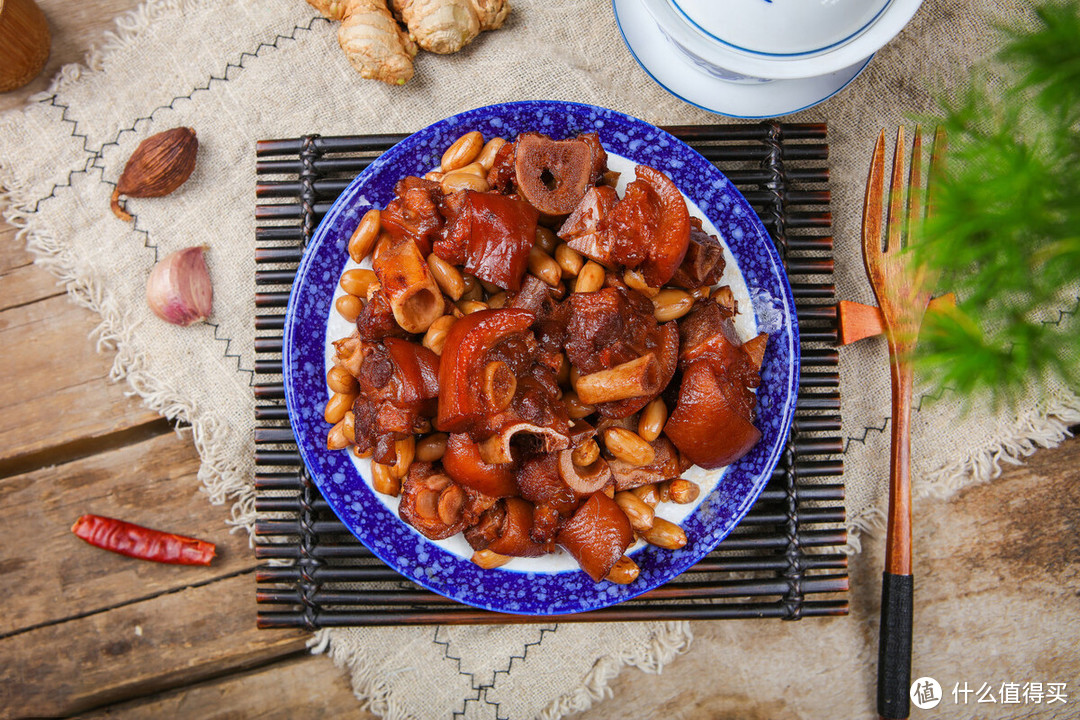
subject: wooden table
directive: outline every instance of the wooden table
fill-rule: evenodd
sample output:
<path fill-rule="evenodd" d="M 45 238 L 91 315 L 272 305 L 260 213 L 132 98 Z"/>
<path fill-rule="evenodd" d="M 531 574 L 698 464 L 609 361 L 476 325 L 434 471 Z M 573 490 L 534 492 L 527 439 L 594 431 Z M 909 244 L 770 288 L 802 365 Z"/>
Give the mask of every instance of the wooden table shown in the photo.
<path fill-rule="evenodd" d="M 111 352 L 99 353 L 89 336 L 98 319 L 72 303 L 52 276 L 33 265 L 14 229 L 0 222 L 0 492 L 4 530 L 0 550 L 0 577 L 6 598 L 0 621 L 0 716 L 84 714 L 137 717 L 318 717 L 337 712 L 364 718 L 345 676 L 325 659 L 307 655 L 307 634 L 295 631 L 262 631 L 255 629 L 254 560 L 243 533 L 229 533 L 227 508 L 211 506 L 198 490 L 198 459 L 189 437 L 143 407 L 123 383 L 110 382 Z M 1056 449 L 1038 452 L 1029 467 L 1015 468 L 991 485 L 966 491 L 956 502 L 916 504 L 917 526 L 925 530 L 956 517 L 979 518 L 988 531 L 982 547 L 995 548 L 994 527 L 1005 522 L 1010 501 L 1026 498 L 1039 504 L 1040 528 L 1010 571 L 1022 574 L 1053 558 L 1073 568 L 1080 564 L 1076 508 L 1080 506 L 1080 440 L 1072 439 Z M 614 684 L 615 699 L 602 702 L 582 718 L 618 717 L 629 706 L 638 714 L 667 711 L 678 697 L 678 717 L 712 718 L 721 711 L 768 716 L 752 699 L 724 697 L 722 688 L 692 681 L 708 656 L 697 646 L 658 677 L 627 670 Z M 68 532 L 75 518 L 88 511 L 196 535 L 217 543 L 220 556 L 211 568 L 181 568 L 133 561 L 88 547 Z M 139 0 L 38 0 L 53 25 L 53 52 L 45 72 L 27 88 L 0 96 L 0 111 L 20 107 L 31 93 L 41 91 L 61 64 L 78 61 L 118 14 L 136 6 Z M 853 562 L 853 608 L 875 604 L 881 553 L 867 553 Z M 977 543 L 963 543 L 940 551 L 962 568 L 977 551 Z M 694 626 L 703 646 L 708 646 L 709 623 Z"/>

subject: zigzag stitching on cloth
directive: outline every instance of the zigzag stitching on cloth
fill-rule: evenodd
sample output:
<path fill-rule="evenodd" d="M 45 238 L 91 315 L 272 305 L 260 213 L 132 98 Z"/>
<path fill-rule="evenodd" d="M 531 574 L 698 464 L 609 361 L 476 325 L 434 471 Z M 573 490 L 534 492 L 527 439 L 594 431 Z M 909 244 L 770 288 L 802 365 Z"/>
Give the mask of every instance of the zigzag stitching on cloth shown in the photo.
<path fill-rule="evenodd" d="M 246 58 L 257 58 L 262 51 L 267 48 L 278 49 L 278 41 L 283 40 L 296 40 L 296 36 L 299 31 L 311 32 L 316 21 L 331 22 L 320 15 L 314 15 L 307 25 L 295 25 L 289 35 L 277 34 L 272 42 L 261 42 L 253 52 L 245 51 L 241 52 L 238 63 L 228 62 L 220 76 L 211 75 L 204 86 L 196 86 L 186 95 L 175 96 L 168 103 L 154 108 L 148 115 L 137 118 L 130 126 L 120 129 L 113 140 L 107 141 L 96 151 L 96 155 L 102 155 L 106 147 L 118 145 L 120 139 L 124 133 L 135 132 L 139 123 L 144 121 L 151 122 L 157 112 L 167 109 L 175 109 L 174 104 L 180 100 L 191 100 L 196 93 L 202 91 L 209 91 L 215 81 L 226 82 L 230 80 L 229 73 L 231 69 L 244 69 Z"/>
<path fill-rule="evenodd" d="M 1058 311 L 1058 318 L 1055 320 L 1044 320 L 1040 322 L 1045 325 L 1049 325 L 1060 326 L 1066 316 L 1072 317 L 1075 316 L 1080 306 L 1080 294 L 1075 299 L 1076 301 L 1072 308 Z"/>
<path fill-rule="evenodd" d="M 501 673 L 509 675 L 512 669 L 514 660 L 518 659 L 525 661 L 531 648 L 541 645 L 548 633 L 555 633 L 560 625 L 556 624 L 552 627 L 544 627 L 540 629 L 540 636 L 536 641 L 524 644 L 523 653 L 519 655 L 516 654 L 509 657 L 507 666 L 505 670 L 501 669 L 497 670 L 493 673 L 493 678 L 491 683 L 478 686 L 483 692 L 483 702 L 494 707 L 497 720 L 509 720 L 506 716 L 500 715 L 500 703 L 491 701 L 487 697 L 487 691 L 494 688 L 498 681 L 497 676 Z"/>
<path fill-rule="evenodd" d="M 480 693 L 476 683 L 476 679 L 474 674 L 463 670 L 461 666 L 462 661 L 460 657 L 457 657 L 450 654 L 449 640 L 440 641 L 438 638 L 439 632 L 442 628 L 437 626 L 434 632 L 433 643 L 437 645 L 442 645 L 444 649 L 443 652 L 444 659 L 455 661 L 458 673 L 469 678 L 470 685 L 473 689 L 477 689 L 477 696 L 474 698 L 463 698 L 461 709 L 453 713 L 454 718 L 463 717 L 468 700 L 472 699 L 476 700 L 480 700 Z"/>
<path fill-rule="evenodd" d="M 71 170 L 64 181 L 53 185 L 48 194 L 38 199 L 34 205 L 33 212 L 38 212 L 42 203 L 48 200 L 56 197 L 56 191 L 62 188 L 72 187 L 72 179 L 75 175 L 82 174 L 88 174 L 93 167 L 94 169 L 95 156 L 90 155 L 81 170 Z M 87 149 L 85 152 L 90 153 Z"/>
<path fill-rule="evenodd" d="M 852 442 L 858 442 L 865 445 L 867 437 L 870 431 L 875 431 L 880 433 L 884 433 L 890 423 L 890 418 L 885 418 L 881 427 L 872 425 L 864 426 L 862 437 L 848 436 L 844 446 L 843 453 L 847 452 Z M 944 387 L 933 393 L 926 393 L 919 396 L 915 411 L 921 411 L 923 407 L 924 401 L 931 400 L 935 401 L 944 396 L 945 392 L 955 390 L 951 387 Z"/>

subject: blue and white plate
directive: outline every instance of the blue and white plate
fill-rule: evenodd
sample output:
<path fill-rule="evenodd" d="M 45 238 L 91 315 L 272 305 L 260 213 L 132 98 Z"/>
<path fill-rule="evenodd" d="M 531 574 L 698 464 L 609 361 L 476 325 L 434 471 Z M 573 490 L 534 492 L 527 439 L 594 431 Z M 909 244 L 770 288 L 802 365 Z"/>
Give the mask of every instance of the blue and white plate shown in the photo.
<path fill-rule="evenodd" d="M 793 299 L 781 262 L 762 224 L 739 192 L 708 160 L 666 132 L 634 118 L 600 107 L 558 102 L 522 102 L 479 108 L 445 119 L 414 134 L 387 151 L 349 185 L 323 219 L 301 263 L 287 309 L 283 361 L 288 412 L 301 454 L 318 488 L 343 523 L 386 564 L 428 589 L 471 606 L 507 613 L 546 615 L 580 612 L 609 606 L 656 588 L 687 569 L 714 548 L 744 516 L 765 485 L 781 455 L 790 429 L 798 386 L 799 349 Z M 468 130 L 509 139 L 526 131 L 539 131 L 560 139 L 595 130 L 611 157 L 611 166 L 632 180 L 634 163 L 647 164 L 668 174 L 686 196 L 690 210 L 714 230 L 726 245 L 728 266 L 722 281 L 732 285 L 740 302 L 740 330 L 746 338 L 761 329 L 771 333 L 762 369 L 757 424 L 764 436 L 748 455 L 727 468 L 708 472 L 695 467 L 686 475 L 701 483 L 703 494 L 695 505 L 662 505 L 658 514 L 683 526 L 690 541 L 677 552 L 640 544 L 629 551 L 642 570 L 634 584 L 594 583 L 564 551 L 539 559 L 518 558 L 500 568 L 484 571 L 469 560 L 472 552 L 461 536 L 434 543 L 397 518 L 397 500 L 372 491 L 370 464 L 345 451 L 327 451 L 323 409 L 330 395 L 325 380 L 332 353 L 331 342 L 352 331 L 333 309 L 338 277 L 351 264 L 346 244 L 363 214 L 371 207 L 384 207 L 393 197 L 393 185 L 405 175 L 421 175 L 437 166 L 444 149 Z"/>

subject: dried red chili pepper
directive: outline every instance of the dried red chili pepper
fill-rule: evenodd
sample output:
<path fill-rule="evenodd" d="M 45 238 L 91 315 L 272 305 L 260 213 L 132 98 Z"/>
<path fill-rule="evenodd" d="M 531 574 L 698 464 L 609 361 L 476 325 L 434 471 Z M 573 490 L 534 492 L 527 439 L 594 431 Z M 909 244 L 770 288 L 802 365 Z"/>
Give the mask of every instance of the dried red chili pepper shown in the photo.
<path fill-rule="evenodd" d="M 94 546 L 134 558 L 170 564 L 197 565 L 208 565 L 215 556 L 215 544 L 204 541 L 147 528 L 112 518 L 88 514 L 79 517 L 71 529 L 74 534 Z"/>

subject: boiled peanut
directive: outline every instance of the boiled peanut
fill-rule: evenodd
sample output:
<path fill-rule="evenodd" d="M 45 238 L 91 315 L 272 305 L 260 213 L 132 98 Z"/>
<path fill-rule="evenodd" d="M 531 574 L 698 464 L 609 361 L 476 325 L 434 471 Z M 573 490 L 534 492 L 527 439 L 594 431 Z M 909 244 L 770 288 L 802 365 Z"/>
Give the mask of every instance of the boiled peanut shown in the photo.
<path fill-rule="evenodd" d="M 332 427 L 328 433 L 327 442 L 327 449 L 332 450 L 340 450 L 351 445 L 343 430 L 344 419 Z"/>
<path fill-rule="evenodd" d="M 358 458 L 363 459 L 370 458 L 373 454 L 373 449 L 371 448 L 361 451 L 358 447 L 354 445 L 352 449 L 353 454 Z"/>
<path fill-rule="evenodd" d="M 470 560 L 475 564 L 484 569 L 493 569 L 501 566 L 513 559 L 509 556 L 499 554 L 487 549 L 475 551 Z"/>
<path fill-rule="evenodd" d="M 667 481 L 669 501 L 679 504 L 686 504 L 691 503 L 697 499 L 700 493 L 700 488 L 695 482 L 682 478 L 678 478 Z"/>
<path fill-rule="evenodd" d="M 459 270 L 455 266 L 433 253 L 427 256 L 427 265 L 434 279 L 445 294 L 455 301 L 460 299 L 465 290 L 464 280 Z"/>
<path fill-rule="evenodd" d="M 576 388 L 577 383 L 580 378 L 580 372 L 576 366 L 571 365 L 568 377 L 571 387 Z"/>
<path fill-rule="evenodd" d="M 629 490 L 616 493 L 614 499 L 627 517 L 635 531 L 641 532 L 652 527 L 655 515 L 654 509 Z"/>
<path fill-rule="evenodd" d="M 585 263 L 584 257 L 577 251 L 570 247 L 566 243 L 562 243 L 555 248 L 554 257 L 556 261 L 559 265 L 565 278 L 575 277 L 579 274 Z"/>
<path fill-rule="evenodd" d="M 429 327 L 425 334 L 422 342 L 423 346 L 428 348 L 440 356 L 445 345 L 447 335 L 456 318 L 451 315 L 445 315 L 436 319 Z"/>
<path fill-rule="evenodd" d="M 634 560 L 624 554 L 612 567 L 605 579 L 613 583 L 625 585 L 633 583 L 639 575 L 640 569 Z"/>
<path fill-rule="evenodd" d="M 328 423 L 335 424 L 342 420 L 347 412 L 351 409 L 356 397 L 356 393 L 334 393 L 327 403 L 324 413 L 324 418 Z"/>
<path fill-rule="evenodd" d="M 500 292 L 493 295 L 487 300 L 488 308 L 497 309 L 505 307 L 508 300 L 507 292 Z"/>
<path fill-rule="evenodd" d="M 375 491 L 386 495 L 397 496 L 400 492 L 400 478 L 396 477 L 392 474 L 391 466 L 375 462 L 372 462 L 372 486 Z"/>
<path fill-rule="evenodd" d="M 603 287 L 606 277 L 604 267 L 589 259 L 578 273 L 574 291 L 578 293 L 593 292 L 599 290 Z"/>
<path fill-rule="evenodd" d="M 350 294 L 346 294 L 339 297 L 335 302 L 335 309 L 344 319 L 350 322 L 355 322 L 363 308 L 363 304 L 360 298 Z"/>
<path fill-rule="evenodd" d="M 423 179 L 428 180 L 434 182 L 441 182 L 442 178 L 444 177 L 445 173 L 438 171 L 430 171 L 423 176 Z"/>
<path fill-rule="evenodd" d="M 709 298 L 711 291 L 711 287 L 707 285 L 703 285 L 691 291 L 690 293 L 693 297 L 696 300 Z"/>
<path fill-rule="evenodd" d="M 501 137 L 496 137 L 489 140 L 483 147 L 476 159 L 486 170 L 491 170 L 498 152 L 507 141 Z"/>
<path fill-rule="evenodd" d="M 694 302 L 694 297 L 684 290 L 668 288 L 660 291 L 652 298 L 654 306 L 654 314 L 658 322 L 666 322 L 680 318 L 688 313 Z"/>
<path fill-rule="evenodd" d="M 606 448 L 612 455 L 621 460 L 635 466 L 643 466 L 652 463 L 655 458 L 655 451 L 645 440 L 632 431 L 617 427 L 611 427 L 604 430 L 602 437 Z"/>
<path fill-rule="evenodd" d="M 556 234 L 548 228 L 538 225 L 535 234 L 535 245 L 541 248 L 544 252 L 549 254 L 553 253 L 560 241 Z"/>
<path fill-rule="evenodd" d="M 391 474 L 395 477 L 400 479 L 407 474 L 415 456 L 415 436 L 411 435 L 403 439 L 395 441 L 396 462 L 391 467 Z"/>
<path fill-rule="evenodd" d="M 599 458 L 600 451 L 598 445 L 594 439 L 589 438 L 571 452 L 571 458 L 574 465 L 581 467 L 588 467 Z"/>
<path fill-rule="evenodd" d="M 478 277 L 475 279 L 478 281 L 486 294 L 491 295 L 501 292 L 502 288 L 495 284 Z"/>
<path fill-rule="evenodd" d="M 486 178 L 472 173 L 459 170 L 452 172 L 446 174 L 439 183 L 444 193 L 449 194 L 462 190 L 471 190 L 479 192 L 487 192 L 490 188 Z"/>
<path fill-rule="evenodd" d="M 348 252 L 353 261 L 359 263 L 371 252 L 379 235 L 381 219 L 380 209 L 372 208 L 365 213 L 349 241 L 348 246 Z"/>
<path fill-rule="evenodd" d="M 560 365 L 557 374 L 557 381 L 560 386 L 567 386 L 569 383 L 571 365 L 564 352 L 560 356 Z"/>
<path fill-rule="evenodd" d="M 464 172 L 473 174 L 486 179 L 487 171 L 479 162 L 475 161 L 467 165 L 454 171 L 455 172 Z"/>
<path fill-rule="evenodd" d="M 464 315 L 468 315 L 478 311 L 488 309 L 489 306 L 484 302 L 477 300 L 461 300 L 456 304 L 458 308 Z"/>
<path fill-rule="evenodd" d="M 563 395 L 562 399 L 567 411 L 568 417 L 573 420 L 580 419 L 592 414 L 595 410 L 594 406 L 586 405 L 580 401 L 575 390 L 568 390 Z"/>
<path fill-rule="evenodd" d="M 558 285 L 562 276 L 562 270 L 556 261 L 549 255 L 538 247 L 534 245 L 530 250 L 528 260 L 528 267 L 530 272 L 550 286 L 554 287 Z"/>
<path fill-rule="evenodd" d="M 448 434 L 439 432 L 428 435 L 417 441 L 415 451 L 415 460 L 422 462 L 435 462 L 441 459 L 445 453 L 448 439 Z"/>
<path fill-rule="evenodd" d="M 634 270 L 627 270 L 624 274 L 623 279 L 624 283 L 632 289 L 636 290 L 652 300 L 659 292 L 659 290 L 648 285 L 640 271 Z"/>
<path fill-rule="evenodd" d="M 339 284 L 346 293 L 359 297 L 366 297 L 370 286 L 374 283 L 379 281 L 376 275 L 371 269 L 358 268 L 354 268 L 344 272 L 341 277 Z"/>
<path fill-rule="evenodd" d="M 686 535 L 681 527 L 662 518 L 656 517 L 651 528 L 640 533 L 641 537 L 649 543 L 656 546 L 672 550 L 684 547 L 688 541 Z"/>
<path fill-rule="evenodd" d="M 630 491 L 645 503 L 651 507 L 655 507 L 660 502 L 657 484 L 653 483 L 635 488 Z"/>
<path fill-rule="evenodd" d="M 446 173 L 463 167 L 474 161 L 481 151 L 484 145 L 483 135 L 478 131 L 472 131 L 462 136 L 449 146 L 442 156 L 440 166 L 441 170 Z"/>
<path fill-rule="evenodd" d="M 373 263 L 377 262 L 380 255 L 384 250 L 392 245 L 394 241 L 393 236 L 386 232 L 381 232 L 377 239 L 371 255 Z"/>
<path fill-rule="evenodd" d="M 356 393 L 358 386 L 358 381 L 346 369 L 340 366 L 333 366 L 329 371 L 327 375 L 327 383 L 330 389 L 336 393 Z"/>
<path fill-rule="evenodd" d="M 483 300 L 483 287 L 475 276 L 469 273 L 462 273 L 465 289 L 460 299 L 465 300 Z"/>
<path fill-rule="evenodd" d="M 667 418 L 667 408 L 662 398 L 658 397 L 648 403 L 641 413 L 638 424 L 638 433 L 646 442 L 651 442 L 657 439 L 662 431 Z"/>
<path fill-rule="evenodd" d="M 340 424 L 343 432 L 350 445 L 355 443 L 355 415 L 351 410 L 347 412 Z"/>

